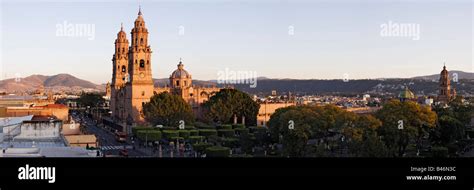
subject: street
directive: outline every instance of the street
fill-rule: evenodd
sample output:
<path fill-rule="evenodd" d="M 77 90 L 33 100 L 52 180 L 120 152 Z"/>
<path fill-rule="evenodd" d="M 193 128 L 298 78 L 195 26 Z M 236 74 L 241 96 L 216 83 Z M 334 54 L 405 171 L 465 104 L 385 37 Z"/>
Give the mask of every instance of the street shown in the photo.
<path fill-rule="evenodd" d="M 97 126 L 93 120 L 77 112 L 73 112 L 72 116 L 75 121 L 80 123 L 82 128 L 83 126 L 87 134 L 95 134 L 99 142 L 99 148 L 104 156 L 119 156 L 120 149 L 126 149 L 129 157 L 141 157 L 148 156 L 146 153 L 137 149 L 133 149 L 133 146 L 130 140 L 128 138 L 127 142 L 119 142 L 116 140 L 114 132 L 103 127 Z"/>

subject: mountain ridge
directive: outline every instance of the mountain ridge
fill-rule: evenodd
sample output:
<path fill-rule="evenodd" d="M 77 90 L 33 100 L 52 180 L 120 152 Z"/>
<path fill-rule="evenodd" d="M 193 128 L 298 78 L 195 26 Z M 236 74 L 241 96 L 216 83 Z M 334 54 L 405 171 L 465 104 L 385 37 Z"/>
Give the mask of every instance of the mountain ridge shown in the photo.
<path fill-rule="evenodd" d="M 368 79 L 353 79 L 351 83 L 343 82 L 342 79 L 299 79 L 258 77 L 257 84 L 258 88 L 250 88 L 248 84 L 237 84 L 232 86 L 250 93 L 259 93 L 274 90 L 281 91 L 298 91 L 311 93 L 332 92 L 345 92 L 352 91 L 356 92 L 371 91 L 381 84 L 389 84 L 393 86 L 396 81 L 401 82 L 401 85 L 412 83 L 409 81 L 415 81 L 418 83 L 425 83 L 431 92 L 436 85 L 432 82 L 439 80 L 439 74 L 417 76 L 409 78 L 390 78 Z M 47 75 L 35 74 L 27 77 L 15 79 L 13 78 L 2 80 L 0 82 L 0 91 L 4 91 L 9 93 L 24 92 L 32 92 L 40 88 L 51 89 L 54 91 L 69 91 L 80 92 L 84 90 L 104 92 L 106 84 L 96 84 L 86 80 L 78 78 L 70 74 L 64 73 L 53 75 Z M 459 80 L 474 80 L 474 73 L 454 70 L 448 72 L 452 78 L 456 74 Z M 197 86 L 214 86 L 223 87 L 223 84 L 217 84 L 217 80 L 198 80 L 194 79 L 193 84 Z M 153 78 L 155 87 L 164 87 L 169 85 L 169 78 Z M 416 90 L 422 90 L 419 85 Z M 470 91 L 470 88 L 465 89 Z M 303 88 L 298 90 L 297 88 Z"/>

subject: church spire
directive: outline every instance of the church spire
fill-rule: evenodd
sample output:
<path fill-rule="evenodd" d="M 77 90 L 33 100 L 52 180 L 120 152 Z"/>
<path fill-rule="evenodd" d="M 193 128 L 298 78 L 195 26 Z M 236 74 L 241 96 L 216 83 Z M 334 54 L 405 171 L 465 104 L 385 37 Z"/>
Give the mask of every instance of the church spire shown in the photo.
<path fill-rule="evenodd" d="M 139 10 L 138 15 L 142 15 L 141 9 L 141 5 L 139 5 Z"/>

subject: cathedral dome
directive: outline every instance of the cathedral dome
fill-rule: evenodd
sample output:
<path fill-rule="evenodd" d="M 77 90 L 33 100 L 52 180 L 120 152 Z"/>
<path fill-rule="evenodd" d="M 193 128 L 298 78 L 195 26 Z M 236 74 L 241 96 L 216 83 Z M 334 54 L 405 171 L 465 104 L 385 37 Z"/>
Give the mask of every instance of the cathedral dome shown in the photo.
<path fill-rule="evenodd" d="M 177 69 L 171 74 L 170 78 L 191 78 L 191 76 L 185 69 L 184 71 L 184 66 L 181 61 L 180 61 L 178 65 L 178 69 Z"/>
<path fill-rule="evenodd" d="M 405 89 L 399 93 L 399 98 L 402 99 L 414 99 L 415 97 L 415 95 L 411 90 L 410 91 L 408 87 L 405 87 Z"/>

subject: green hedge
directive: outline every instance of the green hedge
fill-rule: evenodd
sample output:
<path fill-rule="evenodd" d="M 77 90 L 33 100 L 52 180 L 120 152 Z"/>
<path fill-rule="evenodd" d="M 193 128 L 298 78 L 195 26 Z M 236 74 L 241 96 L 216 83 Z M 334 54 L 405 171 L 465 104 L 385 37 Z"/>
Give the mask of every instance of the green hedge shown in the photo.
<path fill-rule="evenodd" d="M 245 127 L 245 125 L 241 124 L 233 124 L 232 127 L 234 129 L 244 129 Z"/>
<path fill-rule="evenodd" d="M 163 132 L 164 139 L 165 138 L 169 140 L 172 138 L 177 137 L 179 137 L 179 131 L 177 130 L 165 130 L 161 131 Z"/>
<path fill-rule="evenodd" d="M 154 130 L 154 128 L 150 127 L 132 127 L 132 134 L 136 136 L 137 136 L 137 132 L 143 130 Z"/>
<path fill-rule="evenodd" d="M 208 137 L 211 136 L 216 136 L 218 135 L 217 130 L 213 129 L 200 129 L 199 131 L 199 135 L 202 136 Z"/>
<path fill-rule="evenodd" d="M 140 140 L 145 141 L 157 141 L 161 140 L 162 136 L 162 133 L 160 131 L 156 130 L 139 130 L 141 131 L 137 131 L 137 136 Z"/>
<path fill-rule="evenodd" d="M 186 125 L 185 128 L 187 130 L 194 130 L 197 128 L 195 126 L 191 125 Z"/>
<path fill-rule="evenodd" d="M 230 157 L 237 158 L 253 158 L 253 155 L 247 154 L 237 155 L 239 154 L 232 154 L 234 155 L 230 155 Z"/>
<path fill-rule="evenodd" d="M 190 134 L 190 136 L 199 136 L 199 131 L 197 130 L 189 130 Z"/>
<path fill-rule="evenodd" d="M 169 126 L 164 126 L 164 127 L 160 129 L 164 130 L 177 130 L 177 127 Z"/>
<path fill-rule="evenodd" d="M 232 129 L 218 129 L 220 130 L 216 130 L 218 131 L 218 135 L 222 137 L 234 137 L 235 135 L 235 131 Z"/>
<path fill-rule="evenodd" d="M 254 126 L 250 126 L 252 127 L 248 127 L 250 133 L 255 133 L 256 132 L 258 127 Z"/>
<path fill-rule="evenodd" d="M 248 134 L 249 133 L 249 129 L 245 128 L 237 128 L 236 130 L 235 128 L 235 133 L 241 135 Z"/>
<path fill-rule="evenodd" d="M 232 129 L 232 125 L 228 124 L 222 124 L 224 125 L 219 125 L 215 128 L 220 129 Z"/>
<path fill-rule="evenodd" d="M 240 140 L 237 138 L 222 138 L 221 141 L 223 146 L 232 148 L 236 148 L 239 147 L 240 143 Z"/>
<path fill-rule="evenodd" d="M 194 125 L 196 128 L 201 129 L 215 129 L 215 127 L 211 125 L 206 124 L 202 122 L 195 122 Z"/>
<path fill-rule="evenodd" d="M 193 144 L 201 142 L 204 140 L 204 136 L 189 136 L 188 140 L 192 143 L 190 144 Z"/>
<path fill-rule="evenodd" d="M 175 142 L 177 141 L 175 140 L 177 140 L 181 141 L 185 139 L 182 137 L 170 137 L 168 140 Z"/>
<path fill-rule="evenodd" d="M 186 130 L 178 130 L 179 134 L 179 137 L 183 137 L 184 139 L 188 139 L 188 138 L 190 135 L 190 131 Z"/>
<path fill-rule="evenodd" d="M 266 133 L 268 130 L 269 129 L 265 127 L 261 127 L 251 126 L 253 127 L 248 127 L 250 133 Z"/>
<path fill-rule="evenodd" d="M 209 157 L 229 157 L 230 153 L 230 148 L 226 147 L 216 146 L 212 146 L 214 147 L 209 147 L 205 149 L 206 156 Z"/>
<path fill-rule="evenodd" d="M 192 145 L 194 151 L 195 150 L 197 152 L 203 152 L 208 148 L 212 146 L 210 143 L 196 143 Z"/>

